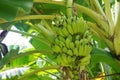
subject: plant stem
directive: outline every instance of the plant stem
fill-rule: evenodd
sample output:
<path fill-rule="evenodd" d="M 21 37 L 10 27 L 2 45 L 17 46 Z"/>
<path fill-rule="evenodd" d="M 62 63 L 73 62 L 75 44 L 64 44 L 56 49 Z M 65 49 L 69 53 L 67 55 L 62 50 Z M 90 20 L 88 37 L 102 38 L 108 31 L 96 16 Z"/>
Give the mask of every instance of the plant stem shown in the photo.
<path fill-rule="evenodd" d="M 16 17 L 13 21 L 23 20 L 32 19 L 53 19 L 57 16 L 53 15 L 30 15 L 26 16 Z M 0 20 L 0 24 L 8 22 L 9 21 L 4 20 Z"/>
<path fill-rule="evenodd" d="M 54 66 L 49 66 L 37 69 L 27 74 L 26 74 L 17 80 L 23 80 L 28 77 L 32 75 L 41 71 L 44 71 L 52 69 L 59 69 L 61 67 L 57 65 L 52 65 Z"/>
<path fill-rule="evenodd" d="M 66 3 L 67 7 L 67 17 L 72 17 L 73 13 L 72 8 L 73 10 L 72 6 L 73 8 L 73 0 L 67 0 L 67 5 Z"/>

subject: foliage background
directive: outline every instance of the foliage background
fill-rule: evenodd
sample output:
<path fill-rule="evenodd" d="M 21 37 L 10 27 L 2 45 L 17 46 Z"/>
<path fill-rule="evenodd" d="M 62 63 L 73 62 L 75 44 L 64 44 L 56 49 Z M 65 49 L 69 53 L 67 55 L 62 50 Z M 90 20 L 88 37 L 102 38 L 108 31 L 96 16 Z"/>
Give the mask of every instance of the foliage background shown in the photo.
<path fill-rule="evenodd" d="M 8 30 L 8 31 L 22 34 L 23 37 L 27 38 L 31 38 L 29 42 L 31 43 L 33 47 L 28 49 L 20 50 L 19 47 L 14 45 L 8 46 L 9 50 L 8 54 L 0 60 L 0 66 L 1 70 L 0 71 L 3 72 L 10 69 L 28 67 L 29 69 L 23 73 L 21 69 L 16 71 L 18 72 L 14 76 L 6 73 L 6 78 L 9 80 L 14 80 L 18 79 L 21 80 L 25 79 L 25 80 L 29 79 L 34 80 L 60 80 L 60 74 L 59 67 L 56 63 L 56 61 L 53 55 L 51 55 L 52 51 L 49 45 L 49 41 L 45 38 L 39 33 L 39 28 L 34 25 L 41 24 L 45 26 L 49 26 L 52 20 L 57 16 L 61 15 L 66 14 L 66 10 L 65 1 L 60 1 L 60 2 L 49 0 L 1 0 L 0 5 L 0 29 L 3 30 Z M 77 13 L 79 17 L 83 17 L 86 21 L 91 22 L 97 24 L 97 28 L 95 25 L 94 27 L 93 25 L 92 29 L 97 31 L 98 33 L 93 34 L 93 49 L 91 53 L 91 64 L 89 64 L 87 69 L 90 78 L 94 78 L 97 80 L 96 76 L 100 77 L 99 74 L 104 73 L 109 76 L 104 79 L 107 80 L 117 80 L 119 79 L 120 69 L 119 65 L 120 65 L 118 58 L 116 58 L 115 52 L 112 47 L 111 45 L 112 41 L 110 40 L 110 44 L 109 45 L 109 41 L 104 41 L 106 40 L 106 34 L 108 40 L 112 37 L 109 38 L 109 35 L 113 34 L 112 31 L 107 32 L 103 30 L 103 31 L 100 29 L 98 25 L 102 25 L 102 26 L 106 25 L 106 22 L 101 20 L 101 15 L 104 16 L 105 14 L 109 20 L 109 16 L 107 16 L 108 12 L 109 15 L 109 10 L 107 13 L 106 14 L 106 9 L 105 0 L 99 0 L 100 6 L 104 13 L 100 12 L 98 8 L 97 10 L 94 5 L 88 4 L 87 0 L 75 0 L 74 3 L 75 8 L 77 9 Z M 106 0 L 106 1 L 109 5 L 111 5 L 110 10 L 113 10 L 113 14 L 115 12 L 114 7 L 119 1 L 115 0 Z M 18 30 L 13 30 L 12 28 L 13 24 Z M 43 20 L 47 21 L 46 25 L 41 21 Z M 120 14 L 119 12 L 117 16 L 119 16 Z M 105 38 L 104 40 L 104 35 L 102 34 L 105 34 Z M 104 24 L 98 24 L 98 23 L 102 23 Z M 93 0 L 94 3 L 95 0 Z M 110 6 L 106 7 L 109 8 L 109 7 Z"/>

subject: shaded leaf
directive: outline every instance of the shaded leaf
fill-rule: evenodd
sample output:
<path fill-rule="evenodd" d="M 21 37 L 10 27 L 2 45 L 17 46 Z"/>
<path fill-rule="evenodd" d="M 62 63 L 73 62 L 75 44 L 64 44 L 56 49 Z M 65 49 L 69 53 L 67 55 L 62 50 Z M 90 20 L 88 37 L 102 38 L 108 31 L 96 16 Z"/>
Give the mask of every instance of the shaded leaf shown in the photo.
<path fill-rule="evenodd" d="M 30 12 L 30 10 L 32 6 L 33 5 L 32 0 L 26 0 L 28 1 L 24 0 L 1 0 L 0 3 L 0 12 L 1 10 L 0 14 L 0 18 L 1 18 L 5 19 L 9 21 L 13 20 L 16 16 L 17 15 L 18 15 L 22 14 L 22 16 L 24 12 L 24 14 Z"/>
<path fill-rule="evenodd" d="M 47 45 L 42 42 L 39 41 L 34 39 L 31 39 L 30 42 L 36 49 L 43 50 L 51 50 L 50 46 Z"/>
<path fill-rule="evenodd" d="M 18 55 L 19 48 L 15 49 L 10 50 L 10 52 L 8 52 L 8 53 L 0 62 L 0 68 L 1 68 L 11 60 L 9 59 L 13 59 L 11 58 L 17 55 Z"/>
<path fill-rule="evenodd" d="M 113 71 L 114 69 L 115 71 L 120 73 L 120 67 L 116 61 L 111 55 L 109 55 L 111 54 L 106 51 L 101 49 L 95 48 L 93 48 L 91 56 L 91 63 L 95 64 L 101 62 L 108 64 L 111 68 L 112 66 Z"/>

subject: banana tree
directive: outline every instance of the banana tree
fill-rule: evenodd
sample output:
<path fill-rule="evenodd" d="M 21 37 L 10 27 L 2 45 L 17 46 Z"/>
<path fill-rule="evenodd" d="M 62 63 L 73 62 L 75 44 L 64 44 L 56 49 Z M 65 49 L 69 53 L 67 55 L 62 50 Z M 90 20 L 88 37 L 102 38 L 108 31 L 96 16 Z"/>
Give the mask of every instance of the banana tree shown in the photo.
<path fill-rule="evenodd" d="M 119 58 L 120 52 L 119 48 L 120 46 L 120 34 L 119 29 L 120 23 L 119 25 L 120 19 L 120 2 L 117 0 L 79 0 L 63 0 L 59 1 L 55 0 L 30 0 L 26 1 L 22 0 L 21 1 L 13 0 L 9 1 L 1 0 L 0 26 L 3 31 L 0 36 L 2 42 L 5 37 L 4 31 L 8 35 L 10 31 L 12 32 L 19 33 L 23 35 L 23 37 L 31 37 L 30 42 L 32 44 L 33 48 L 28 49 L 24 50 L 19 50 L 19 48 L 13 48 L 7 51 L 7 44 L 0 42 L 1 48 L 1 56 L 0 65 L 1 71 L 5 70 L 12 67 L 12 68 L 19 67 L 27 65 L 30 69 L 25 73 L 19 76 L 15 76 L 11 77 L 11 80 L 25 80 L 29 79 L 34 80 L 72 80 L 95 80 L 99 79 L 104 80 L 114 80 L 119 79 L 120 69 L 120 56 Z M 14 25 L 18 30 L 18 31 L 11 28 Z"/>

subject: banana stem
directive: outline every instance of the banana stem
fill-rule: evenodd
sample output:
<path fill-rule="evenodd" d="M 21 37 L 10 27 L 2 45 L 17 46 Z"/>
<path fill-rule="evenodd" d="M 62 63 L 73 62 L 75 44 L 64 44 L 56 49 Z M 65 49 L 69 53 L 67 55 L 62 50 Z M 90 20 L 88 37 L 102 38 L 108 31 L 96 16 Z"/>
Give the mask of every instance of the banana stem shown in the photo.
<path fill-rule="evenodd" d="M 72 8 L 73 10 L 72 6 L 73 8 L 73 0 L 67 0 L 67 4 L 66 2 L 67 8 L 67 17 L 71 17 L 73 13 Z"/>

